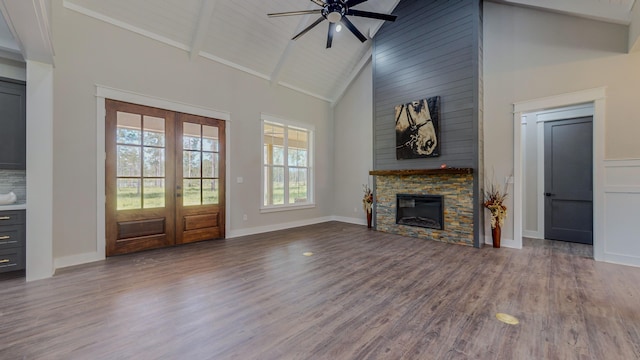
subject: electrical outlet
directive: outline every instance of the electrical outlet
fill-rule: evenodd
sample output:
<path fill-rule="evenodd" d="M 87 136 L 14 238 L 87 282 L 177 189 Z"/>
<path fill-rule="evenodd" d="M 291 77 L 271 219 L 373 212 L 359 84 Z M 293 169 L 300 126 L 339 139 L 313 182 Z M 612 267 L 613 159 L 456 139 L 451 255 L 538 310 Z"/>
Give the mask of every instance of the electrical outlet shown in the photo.
<path fill-rule="evenodd" d="M 357 213 L 358 211 L 357 207 L 354 207 L 354 213 Z"/>
<path fill-rule="evenodd" d="M 248 218 L 247 214 L 243 214 L 243 221 L 247 221 L 248 219 Z"/>

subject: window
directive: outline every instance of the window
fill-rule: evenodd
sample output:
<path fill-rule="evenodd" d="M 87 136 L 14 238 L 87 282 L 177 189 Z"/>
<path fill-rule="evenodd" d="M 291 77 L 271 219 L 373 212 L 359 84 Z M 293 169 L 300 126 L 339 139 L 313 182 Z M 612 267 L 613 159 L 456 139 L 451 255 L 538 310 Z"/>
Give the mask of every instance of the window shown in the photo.
<path fill-rule="evenodd" d="M 313 133 L 312 129 L 289 123 L 269 116 L 263 115 L 262 127 L 263 131 L 263 190 L 263 210 L 306 207 L 313 206 L 312 177 L 312 143 Z"/>

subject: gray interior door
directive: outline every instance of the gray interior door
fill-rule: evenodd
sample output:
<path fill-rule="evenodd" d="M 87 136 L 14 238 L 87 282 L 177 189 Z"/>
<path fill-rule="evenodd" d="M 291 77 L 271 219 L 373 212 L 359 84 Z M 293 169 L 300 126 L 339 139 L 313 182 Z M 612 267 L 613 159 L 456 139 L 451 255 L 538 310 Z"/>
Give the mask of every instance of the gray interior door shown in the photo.
<path fill-rule="evenodd" d="M 545 238 L 550 239 L 589 244 L 593 244 L 592 236 L 593 220 L 592 186 L 593 182 L 592 117 L 582 117 L 573 119 L 545 122 L 545 147 Z"/>

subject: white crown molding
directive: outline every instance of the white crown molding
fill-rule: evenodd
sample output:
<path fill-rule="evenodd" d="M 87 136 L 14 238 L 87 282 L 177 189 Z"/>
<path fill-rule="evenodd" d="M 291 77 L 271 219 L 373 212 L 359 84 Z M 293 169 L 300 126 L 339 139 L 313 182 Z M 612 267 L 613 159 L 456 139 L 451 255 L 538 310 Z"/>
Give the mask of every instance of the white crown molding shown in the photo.
<path fill-rule="evenodd" d="M 330 103 L 333 101 L 332 100 L 328 98 L 318 94 L 308 91 L 285 82 L 279 82 L 280 85 L 296 91 L 325 101 Z"/>
<path fill-rule="evenodd" d="M 190 47 L 187 45 L 152 32 L 143 29 L 130 24 L 99 13 L 73 3 L 67 0 L 63 2 L 64 7 L 68 9 L 93 18 L 110 24 L 146 37 L 163 43 L 180 49 L 186 51 L 190 51 Z"/>
<path fill-rule="evenodd" d="M 496 0 L 495 2 L 505 3 L 520 6 L 575 16 L 624 25 L 629 25 L 630 21 L 630 11 L 633 4 L 626 4 L 623 2 L 616 3 L 609 1 L 588 1 L 582 0 L 578 1 L 562 0 Z"/>
<path fill-rule="evenodd" d="M 54 53 L 51 30 L 49 11 L 46 0 L 16 1 L 0 0 L 0 9 L 10 31 L 17 44 L 23 59 L 48 64 L 53 64 L 54 60 Z"/>
<path fill-rule="evenodd" d="M 118 89 L 98 84 L 96 87 L 96 97 L 101 98 L 105 98 L 159 108 L 185 113 L 229 121 L 231 120 L 230 112 L 213 109 L 196 105 L 179 102 L 165 99 L 125 90 Z"/>

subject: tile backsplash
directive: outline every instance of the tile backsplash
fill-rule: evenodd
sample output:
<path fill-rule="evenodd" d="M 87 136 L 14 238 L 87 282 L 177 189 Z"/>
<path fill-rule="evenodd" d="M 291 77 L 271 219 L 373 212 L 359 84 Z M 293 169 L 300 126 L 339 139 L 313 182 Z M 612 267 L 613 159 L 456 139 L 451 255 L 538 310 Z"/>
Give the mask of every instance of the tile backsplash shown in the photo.
<path fill-rule="evenodd" d="M 18 203 L 22 203 L 26 202 L 26 170 L 4 170 L 0 169 L 0 194 L 4 194 L 8 193 L 12 191 L 16 194 Z"/>

